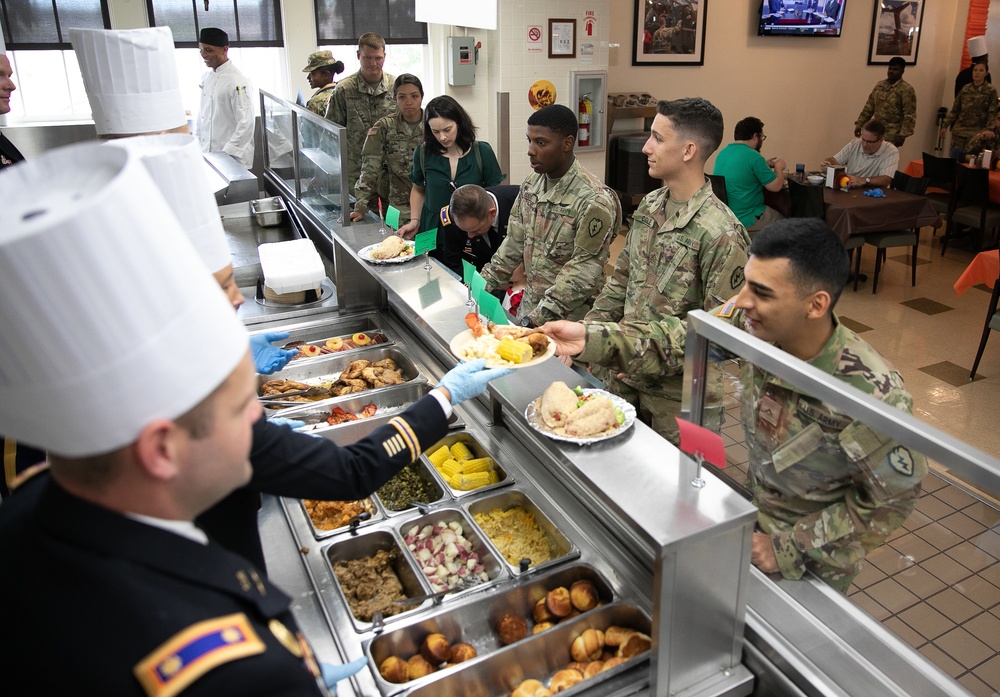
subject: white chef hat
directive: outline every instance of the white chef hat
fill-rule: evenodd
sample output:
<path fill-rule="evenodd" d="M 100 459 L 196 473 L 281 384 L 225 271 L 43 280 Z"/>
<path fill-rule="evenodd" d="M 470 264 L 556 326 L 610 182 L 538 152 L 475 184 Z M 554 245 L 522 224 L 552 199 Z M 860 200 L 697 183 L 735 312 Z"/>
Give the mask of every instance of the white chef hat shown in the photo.
<path fill-rule="evenodd" d="M 224 382 L 248 351 L 248 337 L 225 295 L 204 266 L 137 157 L 122 149 L 86 143 L 58 149 L 0 172 L 4 203 L 0 210 L 0 298 L 0 392 L 0 432 L 63 457 L 88 457 L 133 443 L 143 428 L 157 418 L 174 419 L 188 411 Z"/>
<path fill-rule="evenodd" d="M 977 36 L 968 38 L 967 44 L 969 55 L 973 58 L 982 56 L 988 53 L 985 36 Z"/>
<path fill-rule="evenodd" d="M 69 33 L 86 89 L 98 135 L 130 135 L 163 131 L 181 127 L 187 123 L 178 78 L 172 35 L 169 27 L 125 30 L 70 29 Z"/>
<path fill-rule="evenodd" d="M 187 134 L 160 134 L 112 140 L 107 143 L 107 147 L 122 147 L 138 155 L 207 268 L 214 273 L 229 265 L 233 261 L 220 219 L 219 211 L 205 172 L 206 165 L 196 138 Z"/>

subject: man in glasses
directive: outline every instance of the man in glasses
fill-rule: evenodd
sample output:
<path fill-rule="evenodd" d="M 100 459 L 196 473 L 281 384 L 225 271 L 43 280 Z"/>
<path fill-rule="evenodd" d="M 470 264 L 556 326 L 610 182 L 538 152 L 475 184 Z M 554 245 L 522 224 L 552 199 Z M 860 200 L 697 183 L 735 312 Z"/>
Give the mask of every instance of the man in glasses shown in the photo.
<path fill-rule="evenodd" d="M 763 189 L 778 193 L 784 185 L 786 164 L 784 160 L 776 157 L 765 159 L 760 151 L 767 136 L 763 132 L 763 122 L 758 118 L 751 116 L 738 121 L 734 129 L 734 142 L 726 146 L 717 156 L 713 174 L 725 177 L 728 205 L 751 234 L 784 217 L 777 210 L 765 205 Z"/>
<path fill-rule="evenodd" d="M 848 143 L 837 154 L 822 161 L 821 166 L 844 166 L 850 178 L 850 187 L 864 186 L 885 187 L 891 186 L 894 174 L 898 168 L 899 154 L 896 147 L 885 140 L 886 129 L 884 123 L 873 119 L 863 125 L 860 137 Z"/>

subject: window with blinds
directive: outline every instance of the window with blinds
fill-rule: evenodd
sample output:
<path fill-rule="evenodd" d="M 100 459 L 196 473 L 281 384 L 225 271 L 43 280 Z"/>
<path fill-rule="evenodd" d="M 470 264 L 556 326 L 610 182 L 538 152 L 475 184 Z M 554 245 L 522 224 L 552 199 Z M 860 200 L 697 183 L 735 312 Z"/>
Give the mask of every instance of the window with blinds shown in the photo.
<path fill-rule="evenodd" d="M 427 44 L 427 24 L 415 21 L 415 0 L 315 0 L 317 35 L 317 45 L 356 45 L 359 36 L 370 31 L 380 34 L 388 44 Z"/>
<path fill-rule="evenodd" d="M 106 29 L 111 27 L 107 0 L 0 0 L 0 10 L 2 17 L 4 43 L 7 51 L 71 49 L 68 29 L 73 28 Z"/>
<path fill-rule="evenodd" d="M 228 32 L 231 47 L 283 47 L 280 5 L 279 0 L 207 0 L 152 0 L 146 0 L 150 26 L 170 26 L 178 48 L 197 48 L 200 29 L 207 27 L 216 27 Z"/>

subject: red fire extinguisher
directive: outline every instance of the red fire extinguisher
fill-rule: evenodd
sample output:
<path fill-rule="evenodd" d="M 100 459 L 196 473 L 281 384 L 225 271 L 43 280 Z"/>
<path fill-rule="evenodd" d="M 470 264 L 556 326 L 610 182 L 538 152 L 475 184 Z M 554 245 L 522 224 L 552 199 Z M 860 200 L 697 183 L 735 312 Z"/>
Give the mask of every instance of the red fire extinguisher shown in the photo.
<path fill-rule="evenodd" d="M 577 143 L 578 146 L 588 146 L 590 143 L 590 132 L 593 108 L 589 93 L 585 94 L 580 97 L 578 118 L 579 124 Z"/>

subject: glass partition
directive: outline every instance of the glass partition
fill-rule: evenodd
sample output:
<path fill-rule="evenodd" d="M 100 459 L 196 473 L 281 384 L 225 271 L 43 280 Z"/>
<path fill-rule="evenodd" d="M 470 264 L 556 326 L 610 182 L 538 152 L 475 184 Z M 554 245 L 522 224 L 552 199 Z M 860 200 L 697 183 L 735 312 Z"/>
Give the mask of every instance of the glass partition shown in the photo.
<path fill-rule="evenodd" d="M 347 129 L 300 106 L 261 91 L 262 134 L 265 141 L 265 177 L 283 190 L 286 195 L 297 200 L 311 214 L 328 228 L 340 227 L 350 222 L 344 220 L 343 211 L 351 209 L 346 178 L 344 139 Z"/>

